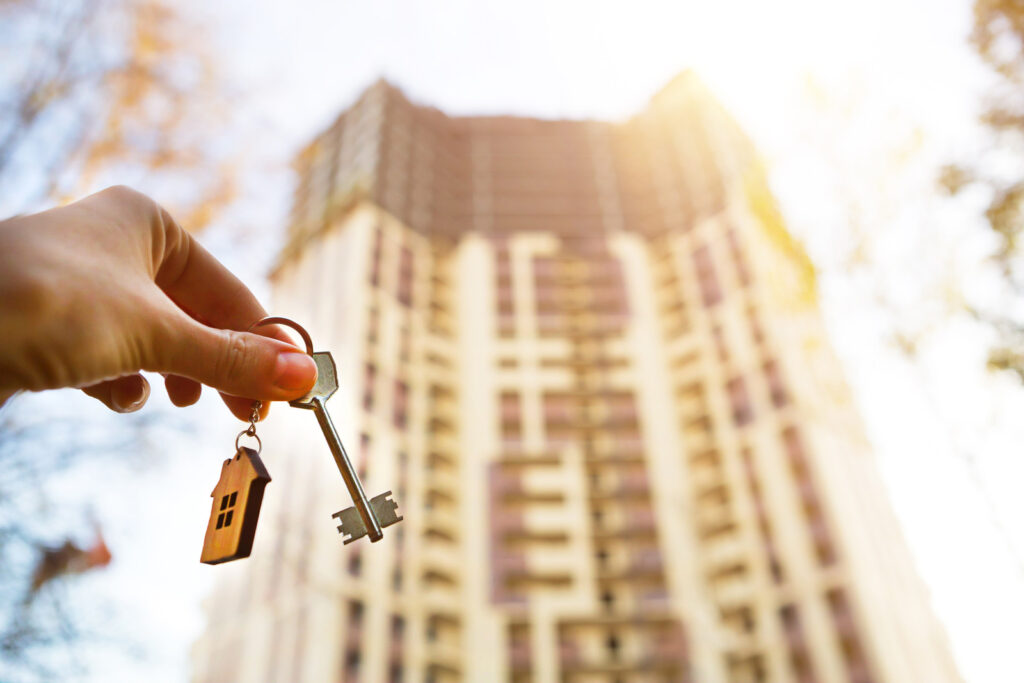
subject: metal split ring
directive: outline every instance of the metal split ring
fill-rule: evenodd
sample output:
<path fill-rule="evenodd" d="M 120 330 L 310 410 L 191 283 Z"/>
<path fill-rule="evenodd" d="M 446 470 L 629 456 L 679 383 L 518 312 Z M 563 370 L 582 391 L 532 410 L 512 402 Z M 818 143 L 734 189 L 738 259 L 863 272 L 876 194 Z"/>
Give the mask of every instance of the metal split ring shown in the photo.
<path fill-rule="evenodd" d="M 300 325 L 294 321 L 284 317 L 272 316 L 263 318 L 255 322 L 249 327 L 249 331 L 264 325 L 277 324 L 292 328 L 300 335 L 306 347 L 306 352 L 311 355 L 314 353 L 312 341 L 308 332 Z"/>
<path fill-rule="evenodd" d="M 313 347 L 311 338 L 307 331 L 299 324 L 287 318 L 275 316 L 263 318 L 255 322 L 249 327 L 249 331 L 264 325 L 279 324 L 292 328 L 300 335 L 306 347 L 306 353 L 313 355 Z M 249 426 L 237 434 L 235 444 L 237 453 L 240 449 L 240 440 L 242 436 L 249 436 L 255 439 L 257 443 L 257 455 L 262 451 L 262 441 L 256 433 L 256 423 L 259 419 L 260 402 L 256 401 L 253 405 Z"/>
<path fill-rule="evenodd" d="M 261 453 L 262 447 L 262 443 L 260 437 L 255 432 L 255 428 L 251 427 L 240 432 L 236 437 L 235 445 L 236 447 L 236 452 L 240 452 L 241 448 L 239 442 L 242 436 L 250 436 L 256 440 L 257 444 L 257 455 Z"/>

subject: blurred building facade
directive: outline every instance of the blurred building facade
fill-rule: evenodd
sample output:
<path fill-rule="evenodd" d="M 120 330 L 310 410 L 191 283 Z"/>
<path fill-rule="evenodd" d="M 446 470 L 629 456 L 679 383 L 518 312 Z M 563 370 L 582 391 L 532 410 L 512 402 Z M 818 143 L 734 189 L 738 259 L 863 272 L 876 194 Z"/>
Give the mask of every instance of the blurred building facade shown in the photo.
<path fill-rule="evenodd" d="M 391 488 L 406 519 L 375 545 L 365 539 L 343 547 L 329 514 L 351 504 L 311 415 L 279 406 L 261 430 L 272 475 L 252 558 L 223 567 L 207 607 L 209 629 L 194 649 L 195 683 L 353 682 L 778 683 L 954 683 L 959 677 L 901 536 L 816 309 L 814 270 L 779 218 L 752 145 L 693 75 L 683 73 L 626 123 L 452 116 L 413 103 L 384 81 L 374 85 L 302 153 L 291 227 L 275 276 L 274 312 L 307 322 L 317 348 L 334 351 L 343 385 L 329 406 L 373 496 Z"/>

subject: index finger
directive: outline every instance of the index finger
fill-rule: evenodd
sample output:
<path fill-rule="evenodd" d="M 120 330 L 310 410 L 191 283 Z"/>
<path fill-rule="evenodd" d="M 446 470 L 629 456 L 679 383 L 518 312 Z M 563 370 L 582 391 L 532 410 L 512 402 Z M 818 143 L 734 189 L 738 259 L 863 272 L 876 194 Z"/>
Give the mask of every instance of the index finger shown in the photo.
<path fill-rule="evenodd" d="M 186 231 L 180 227 L 163 207 L 158 207 L 158 224 L 154 228 L 163 239 L 163 248 L 157 256 L 155 283 L 176 305 L 197 321 L 214 328 L 249 331 L 254 322 L 268 316 L 267 312 L 247 286 Z M 253 400 L 221 393 L 223 400 L 234 415 L 243 420 L 248 419 Z M 253 333 L 269 337 L 294 345 L 294 339 L 276 324 L 251 329 Z M 260 412 L 261 418 L 266 416 L 270 405 L 264 404 Z"/>
<path fill-rule="evenodd" d="M 160 227 L 163 231 L 164 247 L 156 265 L 155 282 L 176 304 L 192 317 L 206 325 L 217 328 L 247 331 L 254 322 L 269 315 L 249 289 L 231 272 L 186 231 L 182 229 L 164 209 L 160 208 Z M 266 326 L 252 331 L 292 344 L 292 339 L 276 326 Z"/>

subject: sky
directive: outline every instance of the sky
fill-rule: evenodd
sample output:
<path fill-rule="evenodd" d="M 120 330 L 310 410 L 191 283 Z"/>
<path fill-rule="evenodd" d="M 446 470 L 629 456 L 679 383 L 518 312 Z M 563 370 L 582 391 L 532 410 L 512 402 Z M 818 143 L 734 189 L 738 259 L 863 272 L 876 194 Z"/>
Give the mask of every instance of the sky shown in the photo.
<path fill-rule="evenodd" d="M 935 168 L 976 150 L 985 140 L 974 121 L 988 78 L 966 42 L 971 20 L 970 2 L 943 0 L 720 2 L 538 2 L 297 0 L 287 3 L 226 1 L 194 4 L 193 10 L 214 37 L 217 62 L 239 90 L 235 113 L 253 133 L 253 154 L 276 169 L 381 75 L 402 88 L 411 98 L 454 114 L 507 113 L 546 117 L 625 119 L 678 72 L 693 68 L 748 132 L 766 160 L 787 223 L 818 266 L 822 310 L 834 345 L 843 363 L 905 533 L 967 682 L 1024 681 L 1024 664 L 1017 653 L 1024 630 L 1024 498 L 1018 494 L 1024 473 L 1019 444 L 1024 440 L 1024 394 L 1010 378 L 984 372 L 987 332 L 951 309 L 962 294 L 997 303 L 1000 295 L 985 259 L 993 247 L 976 217 L 986 198 L 977 192 L 955 202 L 936 196 Z M 198 605 L 216 569 L 197 565 L 199 539 L 185 530 L 203 528 L 207 491 L 239 426 L 208 397 L 195 410 L 203 443 L 191 457 L 134 482 L 111 483 L 116 492 L 146 491 L 140 517 L 153 533 L 144 542 L 122 527 L 127 548 L 106 578 L 159 618 L 140 619 L 139 638 L 160 640 L 161 668 L 148 680 L 181 681 L 188 677 L 187 649 L 202 627 Z M 292 182 L 286 172 L 273 172 L 251 189 L 251 200 L 208 233 L 209 247 L 263 295 L 267 290 L 261 275 L 270 263 L 284 224 Z M 150 596 L 137 579 L 140 566 L 146 576 L 183 589 Z M 915 337 L 919 353 L 909 358 L 892 343 L 893 329 Z M 103 681 L 136 680 L 139 672 L 126 664 L 117 677 L 105 670 Z M 73 397 L 74 410 L 99 410 Z M 251 242 L 248 250 L 237 249 L 239 235 Z"/>

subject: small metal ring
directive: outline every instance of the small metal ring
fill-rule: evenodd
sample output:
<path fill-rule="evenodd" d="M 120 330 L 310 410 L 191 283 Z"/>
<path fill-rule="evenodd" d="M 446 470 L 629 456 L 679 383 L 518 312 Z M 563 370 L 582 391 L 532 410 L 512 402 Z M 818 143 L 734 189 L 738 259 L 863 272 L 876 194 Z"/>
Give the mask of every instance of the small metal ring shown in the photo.
<path fill-rule="evenodd" d="M 249 327 L 249 331 L 264 325 L 275 324 L 283 325 L 291 328 L 299 333 L 306 347 L 306 352 L 311 355 L 314 353 L 311 338 L 307 331 L 304 328 L 294 321 L 284 317 L 274 316 L 262 318 L 255 322 Z"/>
<path fill-rule="evenodd" d="M 256 439 L 257 445 L 257 455 L 261 454 L 262 448 L 262 443 L 260 437 L 253 431 L 250 435 L 249 431 L 251 430 L 247 429 L 240 432 L 236 437 L 235 445 L 236 447 L 236 453 L 240 451 L 241 449 L 239 442 L 243 435 L 247 435 L 252 437 Z"/>

